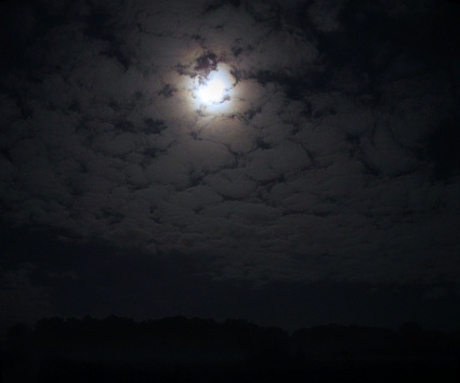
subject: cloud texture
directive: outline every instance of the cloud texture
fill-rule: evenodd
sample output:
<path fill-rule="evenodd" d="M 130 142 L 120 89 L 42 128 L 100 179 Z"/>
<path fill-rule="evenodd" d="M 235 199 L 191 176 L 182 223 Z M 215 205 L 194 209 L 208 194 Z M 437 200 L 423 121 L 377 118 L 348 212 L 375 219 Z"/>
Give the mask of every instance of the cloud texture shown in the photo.
<path fill-rule="evenodd" d="M 460 226 L 460 164 L 455 144 L 459 144 L 458 121 L 460 57 L 453 49 L 460 35 L 451 15 L 459 12 L 454 4 L 443 3 L 439 9 L 431 2 L 396 2 L 298 1 L 122 1 L 72 2 L 44 0 L 10 7 L 3 3 L 3 45 L 7 54 L 1 66 L 0 195 L 3 227 L 52 229 L 79 241 L 100 240 L 141 249 L 156 258 L 175 253 L 186 255 L 203 266 L 199 273 L 215 280 L 245 280 L 260 284 L 270 281 L 315 282 L 319 281 L 391 283 L 455 281 L 460 273 L 458 230 Z M 230 70 L 234 79 L 230 99 L 214 107 L 198 105 L 194 91 L 197 60 L 211 53 Z"/>

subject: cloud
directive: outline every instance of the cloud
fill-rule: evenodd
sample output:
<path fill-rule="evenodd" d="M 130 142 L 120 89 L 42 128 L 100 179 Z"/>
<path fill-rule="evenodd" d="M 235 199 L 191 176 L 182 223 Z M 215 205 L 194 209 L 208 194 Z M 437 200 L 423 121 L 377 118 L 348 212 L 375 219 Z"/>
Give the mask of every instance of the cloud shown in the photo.
<path fill-rule="evenodd" d="M 319 0 L 313 2 L 309 9 L 308 13 L 312 22 L 319 31 L 324 32 L 334 32 L 340 29 L 340 23 L 338 19 L 338 16 L 345 2 L 346 1 L 317 1 Z"/>
<path fill-rule="evenodd" d="M 0 192 L 3 227 L 32 227 L 44 230 L 56 229 L 89 241 L 91 237 L 143 249 L 154 257 L 174 251 L 209 261 L 203 272 L 217 279 L 251 280 L 260 283 L 277 279 L 308 282 L 328 280 L 393 282 L 419 280 L 458 280 L 458 241 L 453 232 L 458 223 L 458 164 L 454 155 L 440 156 L 438 149 L 428 146 L 445 121 L 457 121 L 454 113 L 456 89 L 445 70 L 452 62 L 444 55 L 431 59 L 417 42 L 415 17 L 408 4 L 390 6 L 384 13 L 382 3 L 363 3 L 358 13 L 348 17 L 355 10 L 350 2 L 185 2 L 147 2 L 138 0 L 129 4 L 101 2 L 96 6 L 42 2 L 47 12 L 41 14 L 36 7 L 17 7 L 29 21 L 23 29 L 23 53 L 6 43 L 9 56 L 18 54 L 2 67 L 0 115 L 5 128 L 0 133 Z M 228 68 L 233 79 L 228 99 L 214 106 L 199 105 L 195 96 L 198 59 L 214 53 L 221 68 Z M 405 41 L 397 40 L 399 21 L 410 26 Z M 429 1 L 416 11 L 422 21 L 430 8 Z M 1 28 L 11 34 L 19 28 L 7 22 Z M 382 22 L 382 30 L 374 29 L 371 20 Z M 446 24 L 446 35 L 454 28 Z"/>
<path fill-rule="evenodd" d="M 9 269 L 7 270 L 0 268 L 0 301 L 2 308 L 2 324 L 17 321 L 21 321 L 29 324 L 53 312 L 53 308 L 49 301 L 49 292 L 45 287 L 37 285 L 31 281 L 30 275 L 33 271 L 33 267 L 30 263 L 21 265 L 16 269 Z"/>

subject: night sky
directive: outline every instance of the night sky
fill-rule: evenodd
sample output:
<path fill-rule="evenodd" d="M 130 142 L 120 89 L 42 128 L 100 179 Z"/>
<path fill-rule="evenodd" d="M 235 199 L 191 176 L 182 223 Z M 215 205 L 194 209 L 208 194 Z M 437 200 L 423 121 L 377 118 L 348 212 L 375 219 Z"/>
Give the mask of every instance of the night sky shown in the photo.
<path fill-rule="evenodd" d="M 45 316 L 127 316 L 139 320 L 176 315 L 217 319 L 241 318 L 263 325 L 274 325 L 289 329 L 331 323 L 397 327 L 410 319 L 425 328 L 452 329 L 460 325 L 460 8 L 454 1 L 348 0 L 134 0 L 32 0 L 0 2 L 0 330 L 17 321 L 30 323 Z M 215 74 L 224 77 L 225 91 L 216 101 L 203 102 L 199 93 Z"/>

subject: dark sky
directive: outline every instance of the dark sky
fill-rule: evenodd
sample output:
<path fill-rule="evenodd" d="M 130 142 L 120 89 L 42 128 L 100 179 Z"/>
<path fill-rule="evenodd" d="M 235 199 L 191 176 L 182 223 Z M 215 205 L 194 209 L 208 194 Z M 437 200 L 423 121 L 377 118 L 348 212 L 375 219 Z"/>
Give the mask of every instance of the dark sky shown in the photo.
<path fill-rule="evenodd" d="M 15 320 L 30 322 L 45 316 L 122 315 L 141 319 L 180 314 L 219 319 L 240 317 L 264 325 L 276 325 L 291 329 L 325 323 L 395 326 L 412 319 L 427 328 L 454 329 L 460 322 L 460 6 L 451 1 L 325 0 L 158 0 L 0 1 L 0 304 L 2 329 Z M 212 104 L 201 104 L 197 91 L 208 74 L 227 73 L 226 97 Z"/>

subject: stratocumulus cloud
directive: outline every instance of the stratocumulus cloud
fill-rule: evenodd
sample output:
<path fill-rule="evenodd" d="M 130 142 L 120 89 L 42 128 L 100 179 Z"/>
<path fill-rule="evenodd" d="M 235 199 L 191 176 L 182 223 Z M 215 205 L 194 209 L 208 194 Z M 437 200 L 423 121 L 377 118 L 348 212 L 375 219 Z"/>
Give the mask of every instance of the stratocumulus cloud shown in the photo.
<path fill-rule="evenodd" d="M 428 31 L 441 27 L 429 21 L 433 6 L 429 1 L 415 8 L 362 1 L 359 12 L 346 2 L 147 1 L 126 3 L 101 1 L 96 5 L 43 1 L 8 10 L 8 20 L 22 19 L 21 27 L 11 22 L 3 28 L 11 35 L 18 33 L 19 49 L 9 46 L 6 64 L 2 65 L 0 188 L 3 224 L 12 227 L 54 228 L 82 240 L 98 239 L 143 249 L 154 257 L 176 251 L 205 261 L 202 273 L 216 279 L 301 281 L 404 282 L 423 280 L 434 283 L 458 278 L 460 248 L 456 233 L 460 225 L 458 196 L 460 192 L 458 157 L 444 149 L 448 142 L 459 138 L 450 129 L 458 119 L 458 54 L 452 57 L 448 46 L 435 53 L 434 42 L 420 43 L 417 27 L 424 24 Z M 194 87 L 198 60 L 209 55 L 228 67 L 233 77 L 231 96 L 214 107 L 199 106 Z M 404 24 L 408 30 L 403 39 L 396 38 Z M 376 21 L 390 25 L 379 30 L 372 27 Z M 439 13 L 450 11 L 446 5 Z"/>

